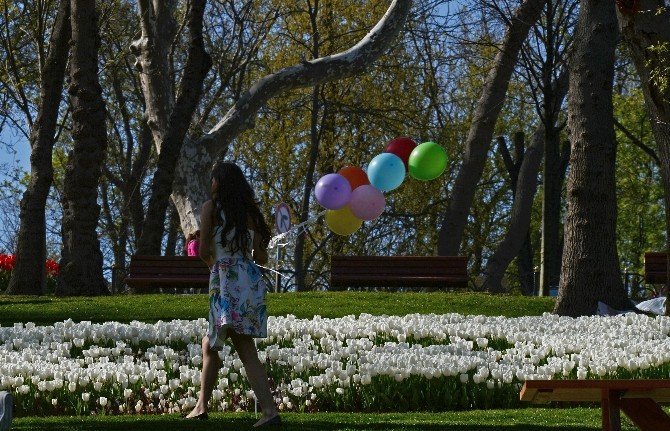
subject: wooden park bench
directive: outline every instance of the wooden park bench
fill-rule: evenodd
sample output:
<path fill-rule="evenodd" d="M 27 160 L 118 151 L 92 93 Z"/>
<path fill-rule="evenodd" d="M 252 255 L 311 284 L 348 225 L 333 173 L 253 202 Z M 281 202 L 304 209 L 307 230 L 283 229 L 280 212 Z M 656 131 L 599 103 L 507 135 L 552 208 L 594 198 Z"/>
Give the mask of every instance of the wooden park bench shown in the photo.
<path fill-rule="evenodd" d="M 467 286 L 467 260 L 465 256 L 331 256 L 331 268 L 330 287 L 408 287 L 463 288 Z"/>
<path fill-rule="evenodd" d="M 667 278 L 667 254 L 659 252 L 647 252 L 645 255 L 644 267 L 645 275 L 645 282 L 652 284 L 661 284 L 666 282 Z"/>
<path fill-rule="evenodd" d="M 670 430 L 670 418 L 658 403 L 670 403 L 670 379 L 659 380 L 529 380 L 525 382 L 520 395 L 520 400 L 540 404 L 545 404 L 552 401 L 571 402 L 600 402 L 602 411 L 602 431 L 621 431 L 620 409 L 643 431 L 653 431 Z"/>
<path fill-rule="evenodd" d="M 125 281 L 127 285 L 137 291 L 146 290 L 152 291 L 158 288 L 208 288 L 210 271 L 206 264 L 198 257 L 178 256 L 164 256 L 134 255 L 131 259 L 127 277 Z"/>

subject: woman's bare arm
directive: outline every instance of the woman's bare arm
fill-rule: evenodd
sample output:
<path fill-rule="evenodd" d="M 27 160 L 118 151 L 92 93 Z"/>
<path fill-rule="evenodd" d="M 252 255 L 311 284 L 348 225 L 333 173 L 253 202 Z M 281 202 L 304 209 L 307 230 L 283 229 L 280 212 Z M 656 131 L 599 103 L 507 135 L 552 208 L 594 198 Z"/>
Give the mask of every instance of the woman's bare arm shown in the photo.
<path fill-rule="evenodd" d="M 263 265 L 267 263 L 269 258 L 267 250 L 262 242 L 260 235 L 255 234 L 253 238 L 253 260 L 257 263 Z"/>
<path fill-rule="evenodd" d="M 200 229 L 201 233 L 200 237 L 199 256 L 210 268 L 214 263 L 214 259 L 212 251 L 213 247 L 212 236 L 212 230 L 213 202 L 210 199 L 203 204 L 201 211 L 201 224 Z"/>

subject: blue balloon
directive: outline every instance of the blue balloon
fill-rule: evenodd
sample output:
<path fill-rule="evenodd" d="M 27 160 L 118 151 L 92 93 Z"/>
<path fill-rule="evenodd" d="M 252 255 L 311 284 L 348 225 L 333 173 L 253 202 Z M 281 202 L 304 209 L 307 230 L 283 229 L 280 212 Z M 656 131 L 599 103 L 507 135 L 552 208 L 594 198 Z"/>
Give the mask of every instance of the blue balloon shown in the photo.
<path fill-rule="evenodd" d="M 382 153 L 373 158 L 368 167 L 367 174 L 370 182 L 373 186 L 381 191 L 386 192 L 390 191 L 400 186 L 405 177 L 406 171 L 405 166 L 401 158 L 394 154 L 390 153 Z"/>

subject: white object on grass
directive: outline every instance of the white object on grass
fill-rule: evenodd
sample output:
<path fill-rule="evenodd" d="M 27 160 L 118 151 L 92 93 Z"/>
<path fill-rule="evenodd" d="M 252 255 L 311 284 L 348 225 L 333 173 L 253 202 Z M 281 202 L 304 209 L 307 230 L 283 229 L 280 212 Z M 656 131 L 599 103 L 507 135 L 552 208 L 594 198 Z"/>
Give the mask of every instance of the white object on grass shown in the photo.
<path fill-rule="evenodd" d="M 664 315 L 665 311 L 666 297 L 657 297 L 659 298 L 654 298 L 640 303 L 636 305 L 636 308 L 641 311 L 651 313 L 658 315 Z"/>

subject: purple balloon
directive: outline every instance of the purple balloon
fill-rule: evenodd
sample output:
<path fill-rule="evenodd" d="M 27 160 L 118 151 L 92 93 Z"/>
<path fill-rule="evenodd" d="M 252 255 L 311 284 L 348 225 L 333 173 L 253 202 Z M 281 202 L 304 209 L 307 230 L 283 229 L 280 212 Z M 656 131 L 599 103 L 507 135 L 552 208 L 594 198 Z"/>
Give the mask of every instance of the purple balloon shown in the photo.
<path fill-rule="evenodd" d="M 349 207 L 352 213 L 358 218 L 365 220 L 371 220 L 375 219 L 381 215 L 385 207 L 385 199 L 383 193 L 372 185 L 362 185 L 353 190 L 349 203 Z"/>
<path fill-rule="evenodd" d="M 315 192 L 316 198 L 320 205 L 327 209 L 334 210 L 342 208 L 349 202 L 352 193 L 350 184 L 346 178 L 339 174 L 331 173 L 320 178 L 315 187 Z"/>

